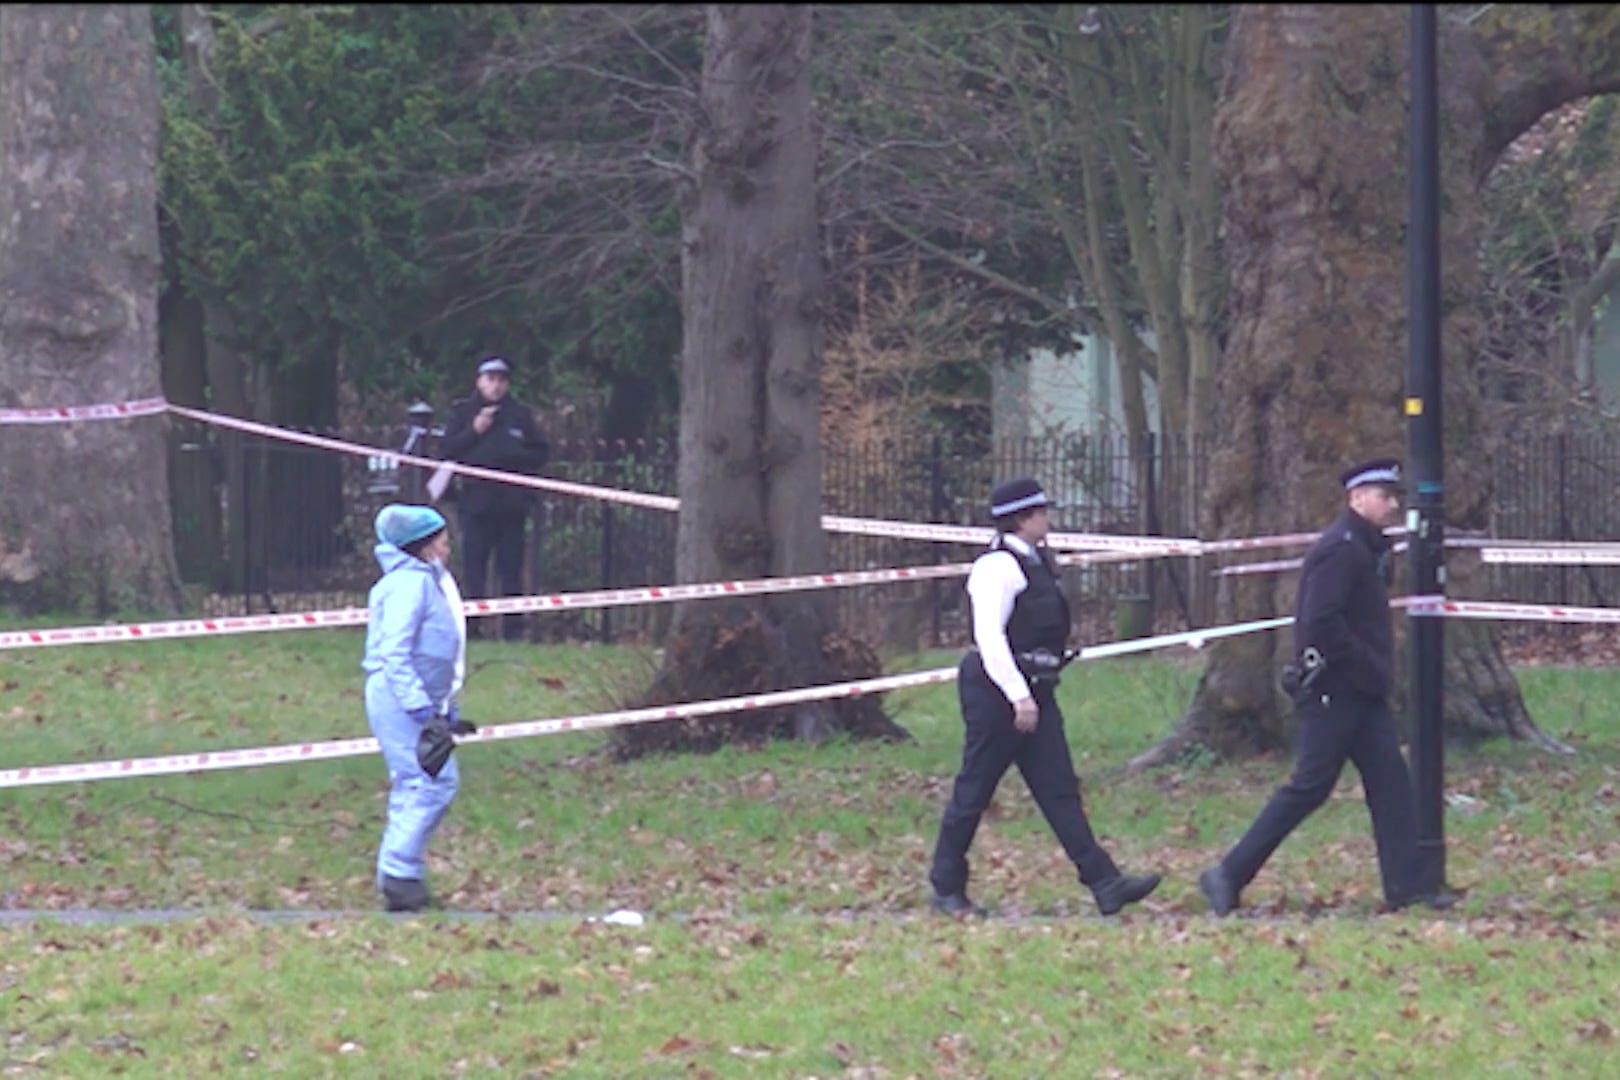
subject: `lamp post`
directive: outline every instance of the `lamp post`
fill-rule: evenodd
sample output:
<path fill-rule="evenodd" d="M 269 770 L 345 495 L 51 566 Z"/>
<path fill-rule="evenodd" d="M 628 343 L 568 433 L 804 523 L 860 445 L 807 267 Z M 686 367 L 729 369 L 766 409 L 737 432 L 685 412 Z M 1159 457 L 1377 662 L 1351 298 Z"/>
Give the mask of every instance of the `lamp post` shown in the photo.
<path fill-rule="evenodd" d="M 1415 595 L 1440 595 L 1445 586 L 1442 414 L 1441 402 L 1440 233 L 1436 11 L 1433 5 L 1413 5 L 1411 13 L 1411 93 L 1408 186 L 1409 199 L 1407 292 L 1409 340 L 1405 407 L 1411 496 L 1407 513 L 1411 592 Z M 1419 888 L 1436 893 L 1445 887 L 1443 721 L 1444 620 L 1436 615 L 1410 619 L 1408 712 L 1417 803 L 1417 830 L 1420 855 Z"/>

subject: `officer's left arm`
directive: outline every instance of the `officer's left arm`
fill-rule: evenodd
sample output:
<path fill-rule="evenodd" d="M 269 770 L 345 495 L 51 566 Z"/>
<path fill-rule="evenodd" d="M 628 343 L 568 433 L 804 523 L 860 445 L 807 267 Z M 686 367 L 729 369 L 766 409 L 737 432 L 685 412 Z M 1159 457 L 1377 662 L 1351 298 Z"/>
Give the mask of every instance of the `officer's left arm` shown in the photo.
<path fill-rule="evenodd" d="M 1318 648 L 1330 668 L 1349 673 L 1372 662 L 1367 650 L 1352 631 L 1348 617 L 1351 591 L 1364 568 L 1365 556 L 1349 543 L 1341 543 L 1327 549 L 1310 578 L 1309 589 L 1299 615 L 1302 643 Z"/>
<path fill-rule="evenodd" d="M 527 407 L 509 399 L 497 419 L 498 442 L 501 467 L 516 470 L 533 470 L 544 464 L 550 448 L 539 432 L 531 411 Z"/>

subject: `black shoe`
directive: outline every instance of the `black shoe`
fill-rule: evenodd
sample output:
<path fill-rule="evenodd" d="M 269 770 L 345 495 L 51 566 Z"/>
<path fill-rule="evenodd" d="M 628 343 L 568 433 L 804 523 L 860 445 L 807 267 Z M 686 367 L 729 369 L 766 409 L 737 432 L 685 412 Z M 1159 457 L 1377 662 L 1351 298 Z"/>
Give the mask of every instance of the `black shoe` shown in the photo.
<path fill-rule="evenodd" d="M 1387 902 L 1387 910 L 1394 912 L 1413 906 L 1422 905 L 1437 911 L 1447 910 L 1455 906 L 1461 898 L 1459 894 L 1443 888 L 1436 891 L 1415 894 L 1396 901 Z"/>
<path fill-rule="evenodd" d="M 988 914 L 987 909 L 969 900 L 964 891 L 947 895 L 934 894 L 931 903 L 932 909 L 938 913 L 959 919 L 972 918 L 985 918 Z"/>
<path fill-rule="evenodd" d="M 1115 914 L 1128 904 L 1136 902 L 1151 894 L 1161 881 L 1160 875 L 1155 874 L 1132 876 L 1118 874 L 1113 877 L 1093 887 L 1092 891 L 1101 913 L 1106 916 Z"/>
<path fill-rule="evenodd" d="M 1208 901 L 1211 912 L 1217 916 L 1225 916 L 1239 906 L 1238 889 L 1234 887 L 1224 868 L 1218 864 L 1202 872 L 1199 879 L 1199 887 Z"/>
<path fill-rule="evenodd" d="M 386 912 L 419 912 L 435 905 L 421 880 L 396 878 L 385 875 L 382 880 L 381 894 Z"/>

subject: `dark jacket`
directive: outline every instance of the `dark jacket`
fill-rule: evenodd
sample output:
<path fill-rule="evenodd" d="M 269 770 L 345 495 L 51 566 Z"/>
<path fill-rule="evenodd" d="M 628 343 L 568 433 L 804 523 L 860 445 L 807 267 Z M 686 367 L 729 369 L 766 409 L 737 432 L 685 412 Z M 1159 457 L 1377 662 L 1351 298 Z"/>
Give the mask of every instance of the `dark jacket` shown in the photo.
<path fill-rule="evenodd" d="M 1312 645 L 1323 655 L 1327 665 L 1312 690 L 1330 694 L 1353 693 L 1386 700 L 1393 685 L 1393 628 L 1386 575 L 1390 542 L 1378 527 L 1348 508 L 1321 536 L 1305 556 L 1299 587 L 1294 636 L 1296 656 Z"/>
<path fill-rule="evenodd" d="M 529 408 L 506 394 L 499 403 L 495 421 L 481 436 L 473 426 L 473 419 L 487 403 L 477 392 L 452 404 L 446 423 L 441 449 L 446 459 L 490 469 L 534 475 L 549 458 L 549 444 L 540 430 Z M 466 476 L 457 476 L 457 497 L 464 510 L 472 513 L 524 511 L 532 504 L 535 488 Z"/>

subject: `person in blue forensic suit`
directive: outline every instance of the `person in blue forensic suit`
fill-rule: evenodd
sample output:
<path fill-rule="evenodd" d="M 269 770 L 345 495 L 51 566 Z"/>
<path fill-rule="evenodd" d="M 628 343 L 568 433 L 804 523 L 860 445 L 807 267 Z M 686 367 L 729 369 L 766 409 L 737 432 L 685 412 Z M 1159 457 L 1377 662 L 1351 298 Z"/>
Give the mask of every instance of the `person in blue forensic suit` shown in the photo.
<path fill-rule="evenodd" d="M 370 728 L 379 742 L 391 781 L 386 825 L 377 858 L 377 887 L 387 911 L 420 911 L 433 903 L 425 884 L 425 849 L 457 793 L 459 775 L 453 757 L 431 774 L 418 758 L 424 730 L 430 727 L 464 733 L 473 727 L 460 719 L 456 698 L 465 668 L 465 622 L 456 586 L 447 568 L 451 550 L 446 521 L 437 511 L 423 506 L 392 504 L 379 511 L 375 524 L 378 543 L 373 551 L 383 574 L 370 591 L 366 648 L 362 668 L 366 674 L 365 701 Z"/>
<path fill-rule="evenodd" d="M 1024 477 L 994 487 L 989 503 L 997 534 L 989 549 L 975 560 L 967 581 L 975 646 L 959 664 L 958 690 L 965 731 L 962 765 L 940 825 L 930 874 L 933 910 L 956 918 L 985 916 L 986 910 L 967 898 L 968 852 L 986 808 L 1006 770 L 1016 763 L 1043 815 L 1105 917 L 1149 895 L 1160 882 L 1160 875 L 1124 875 L 1094 836 L 1085 813 L 1055 692 L 1070 630 L 1071 615 L 1055 566 L 1044 542 L 1049 530 L 1048 499 L 1036 480 Z"/>

